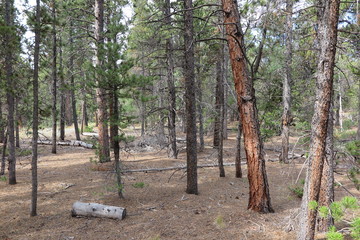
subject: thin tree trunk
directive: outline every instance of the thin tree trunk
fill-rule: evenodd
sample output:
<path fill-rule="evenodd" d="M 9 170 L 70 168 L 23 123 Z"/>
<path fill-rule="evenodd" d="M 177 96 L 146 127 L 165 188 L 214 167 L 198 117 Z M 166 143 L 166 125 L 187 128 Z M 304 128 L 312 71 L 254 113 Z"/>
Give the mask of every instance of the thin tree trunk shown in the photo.
<path fill-rule="evenodd" d="M 358 96 L 358 126 L 356 138 L 358 140 L 360 140 L 360 79 L 359 81 Z"/>
<path fill-rule="evenodd" d="M 15 134 L 16 138 L 15 145 L 17 148 L 20 148 L 20 118 L 19 109 L 18 111 L 19 99 L 17 98 L 15 98 Z"/>
<path fill-rule="evenodd" d="M 170 35 L 166 42 L 167 64 L 167 75 L 168 97 L 168 126 L 169 142 L 168 157 L 171 158 L 177 159 L 177 155 L 176 132 L 176 95 L 174 79 L 174 66 L 173 51 L 173 47 L 172 36 Z M 171 26 L 170 2 L 170 0 L 165 0 L 165 22 L 167 26 Z"/>
<path fill-rule="evenodd" d="M 13 11 L 14 13 L 13 4 L 13 0 L 5 0 L 5 22 L 6 26 L 10 28 L 5 35 L 5 42 L 6 46 L 5 53 L 5 66 L 7 89 L 6 94 L 7 98 L 8 120 L 8 125 L 7 129 L 8 133 L 9 154 L 8 158 L 9 168 L 9 184 L 16 184 L 16 164 L 15 149 L 15 145 L 14 109 L 14 93 L 15 89 L 13 75 L 13 49 L 12 45 L 15 40 L 13 34 L 14 34 L 13 23 Z"/>
<path fill-rule="evenodd" d="M 73 50 L 73 23 L 71 20 L 70 25 L 70 40 L 69 38 L 71 53 L 69 61 L 70 80 L 71 90 L 70 88 L 71 100 L 72 112 L 72 116 L 74 127 L 75 132 L 76 140 L 81 140 L 79 131 L 77 114 L 76 103 L 75 90 L 74 71 L 74 55 L 75 57 Z"/>
<path fill-rule="evenodd" d="M 341 81 L 339 76 L 339 82 L 338 80 L 339 84 L 339 122 L 340 130 L 342 133 L 343 129 L 343 109 L 342 98 L 342 94 Z"/>
<path fill-rule="evenodd" d="M 5 127 L 6 125 L 3 118 L 2 107 L 2 102 L 0 99 L 0 143 L 3 143 L 5 138 Z M 1 99 L 1 95 L 0 97 Z"/>
<path fill-rule="evenodd" d="M 225 177 L 225 172 L 223 162 L 223 138 L 224 126 L 223 128 L 224 122 L 224 49 L 222 45 L 220 45 L 219 50 L 219 54 L 216 66 L 217 77 L 216 94 L 216 104 L 215 108 L 217 113 L 215 123 L 216 130 L 214 130 L 214 147 L 216 147 L 218 152 L 218 156 L 219 172 L 220 177 Z M 217 146 L 215 146 L 215 136 L 217 139 Z"/>
<path fill-rule="evenodd" d="M 66 93 L 65 86 L 64 74 L 63 65 L 62 45 L 62 40 L 60 35 L 59 40 L 59 46 L 60 44 L 59 53 L 59 59 L 60 85 L 61 96 L 60 97 L 60 140 L 64 140 L 65 138 L 65 122 L 66 118 L 65 111 L 66 111 L 65 98 Z"/>
<path fill-rule="evenodd" d="M 298 235 L 298 240 L 314 240 L 317 211 L 309 208 L 309 202 L 314 201 L 319 202 L 320 189 L 324 163 L 326 146 L 326 141 L 328 129 L 329 113 L 332 96 L 333 80 L 337 38 L 337 29 L 339 14 L 339 10 L 340 0 L 320 1 L 317 2 L 318 8 L 318 29 L 317 36 L 320 50 L 317 69 L 316 98 L 314 113 L 312 121 L 312 132 L 310 149 L 309 154 L 309 165 L 304 190 L 303 200 L 302 201 Z"/>
<path fill-rule="evenodd" d="M 205 151 L 204 150 L 205 145 L 204 140 L 204 126 L 203 122 L 204 122 L 202 102 L 202 77 L 200 72 L 200 68 L 201 67 L 197 68 L 197 79 L 196 77 L 197 97 L 198 101 L 197 108 L 197 112 L 199 124 L 199 152 Z"/>
<path fill-rule="evenodd" d="M 285 57 L 285 77 L 283 81 L 283 104 L 282 127 L 282 132 L 281 136 L 282 140 L 282 148 L 281 152 L 280 161 L 284 163 L 288 163 L 289 141 L 290 129 L 291 121 L 292 123 L 291 116 L 291 93 L 292 71 L 292 29 L 293 25 L 292 20 L 293 0 L 287 0 L 286 3 L 286 36 L 285 42 L 286 46 Z"/>
<path fill-rule="evenodd" d="M 238 104 L 242 123 L 242 127 L 244 138 L 244 143 L 247 160 L 248 169 L 249 191 L 249 199 L 248 208 L 255 211 L 265 213 L 273 212 L 270 197 L 265 165 L 265 161 L 263 153 L 263 144 L 260 135 L 259 125 L 256 105 L 255 92 L 253 86 L 253 81 L 251 78 L 247 67 L 244 39 L 240 23 L 240 15 L 236 0 L 222 0 L 222 5 L 224 13 L 224 23 L 226 27 L 230 58 L 237 97 Z"/>
<path fill-rule="evenodd" d="M 84 95 L 84 99 L 82 103 L 82 109 L 81 113 L 82 111 L 81 130 L 81 135 L 84 131 L 84 127 L 87 126 L 88 126 L 87 112 L 86 101 L 85 97 Z"/>
<path fill-rule="evenodd" d="M 184 70 L 185 84 L 185 93 L 186 115 L 186 140 L 187 162 L 187 187 L 186 192 L 189 194 L 198 194 L 197 171 L 197 149 L 196 126 L 196 107 L 195 88 L 194 57 L 194 38 L 192 0 L 184 0 L 184 36 L 185 58 Z"/>
<path fill-rule="evenodd" d="M 235 174 L 236 178 L 242 178 L 241 161 L 241 141 L 242 129 L 241 120 L 239 120 L 238 127 L 237 135 L 236 148 L 235 166 Z"/>
<path fill-rule="evenodd" d="M 57 137 L 57 109 L 56 105 L 57 99 L 57 67 L 56 63 L 57 59 L 56 27 L 56 12 L 55 1 L 53 0 L 52 3 L 52 36 L 53 40 L 52 53 L 52 82 L 53 80 L 52 89 L 52 95 L 53 99 L 52 108 L 52 153 L 55 154 L 57 153 L 57 147 L 56 143 Z"/>
<path fill-rule="evenodd" d="M 65 99 L 65 121 L 67 126 L 71 126 L 73 123 L 73 116 L 72 105 L 71 92 L 70 90 L 66 90 Z"/>
<path fill-rule="evenodd" d="M 120 199 L 124 198 L 123 193 L 123 187 L 121 177 L 120 153 L 120 149 L 119 130 L 118 121 L 119 123 L 119 104 L 117 92 L 117 90 L 114 86 L 113 93 L 113 110 L 114 108 L 113 117 L 113 121 L 114 119 L 113 126 L 114 126 L 113 131 L 113 144 L 114 154 L 115 168 L 117 183 L 118 195 Z"/>
<path fill-rule="evenodd" d="M 332 108 L 333 102 L 331 105 L 329 112 L 329 118 L 327 128 L 327 135 L 326 142 L 325 157 L 320 189 L 319 200 L 319 206 L 325 206 L 330 207 L 330 205 L 334 200 L 334 170 L 333 166 L 334 158 L 334 151 L 333 128 L 334 123 L 333 112 L 333 106 Z M 317 230 L 320 232 L 327 232 L 331 226 L 335 223 L 333 219 L 330 215 L 325 218 L 318 218 L 317 225 Z"/>
<path fill-rule="evenodd" d="M 107 93 L 105 87 L 105 82 L 103 78 L 103 74 L 101 73 L 103 64 L 103 56 L 102 51 L 104 43 L 104 6 L 104 0 L 95 0 L 95 28 L 96 50 L 96 56 L 95 63 L 97 71 L 96 75 L 97 79 L 96 98 L 97 103 L 98 107 L 98 121 L 99 143 L 99 162 L 106 162 L 110 161 L 109 135 L 108 127 L 108 123 L 107 98 Z"/>
<path fill-rule="evenodd" d="M 39 89 L 38 83 L 39 61 L 40 39 L 40 0 L 36 0 L 36 11 L 35 34 L 34 58 L 33 93 L 33 124 L 32 128 L 33 132 L 32 141 L 32 161 L 31 165 L 32 173 L 32 186 L 31 201 L 31 205 L 30 216 L 37 216 L 37 193 L 38 187 L 37 172 L 38 144 L 37 146 L 38 138 L 38 87 Z"/>
<path fill-rule="evenodd" d="M 5 174 L 6 160 L 6 153 L 7 143 L 8 135 L 7 130 L 4 137 L 3 145 L 2 154 L 1 162 L 0 175 L 4 175 Z"/>

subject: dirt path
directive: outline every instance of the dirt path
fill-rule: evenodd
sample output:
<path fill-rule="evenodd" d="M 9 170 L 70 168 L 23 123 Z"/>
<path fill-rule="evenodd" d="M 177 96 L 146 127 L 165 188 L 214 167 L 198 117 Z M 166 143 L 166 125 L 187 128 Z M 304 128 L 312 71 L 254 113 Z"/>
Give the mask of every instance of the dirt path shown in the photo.
<path fill-rule="evenodd" d="M 296 211 L 301 201 L 288 188 L 297 176 L 302 164 L 281 165 L 277 163 L 268 162 L 267 167 L 272 203 L 275 210 L 275 214 L 259 214 L 246 210 L 248 198 L 248 186 L 246 176 L 246 166 L 243 165 L 245 178 L 241 179 L 234 178 L 234 167 L 226 167 L 226 178 L 218 178 L 218 168 L 199 169 L 199 196 L 185 194 L 186 179 L 183 171 L 172 171 L 149 173 L 128 173 L 123 178 L 125 186 L 125 200 L 119 200 L 116 195 L 115 176 L 107 171 L 94 171 L 92 161 L 96 159 L 93 151 L 77 147 L 59 147 L 57 156 L 50 154 L 50 147 L 40 146 L 41 153 L 39 161 L 39 202 L 38 210 L 39 216 L 30 218 L 29 213 L 31 184 L 30 157 L 23 157 L 18 160 L 18 185 L 10 186 L 0 181 L 0 239 L 35 239 L 57 239 L 61 240 L 80 239 L 150 239 L 247 239 L 251 240 L 274 239 L 295 239 L 295 231 L 287 232 L 285 230 L 289 223 L 289 216 Z M 77 200 L 126 207 L 128 212 L 127 218 L 121 221 L 93 218 L 74 218 L 70 216 L 71 204 Z M 167 159 L 165 150 L 152 152 L 122 153 L 125 168 L 131 169 L 185 165 L 185 152 L 181 152 L 177 160 Z M 225 162 L 233 162 L 234 156 L 235 136 L 230 136 L 225 145 Z M 199 163 L 211 163 L 215 161 L 214 149 L 206 148 L 205 152 L 199 155 Z M 347 194 L 338 187 L 335 194 L 339 197 Z M 268 151 L 268 158 L 276 157 L 276 153 Z M 353 190 L 344 177 L 340 180 Z"/>

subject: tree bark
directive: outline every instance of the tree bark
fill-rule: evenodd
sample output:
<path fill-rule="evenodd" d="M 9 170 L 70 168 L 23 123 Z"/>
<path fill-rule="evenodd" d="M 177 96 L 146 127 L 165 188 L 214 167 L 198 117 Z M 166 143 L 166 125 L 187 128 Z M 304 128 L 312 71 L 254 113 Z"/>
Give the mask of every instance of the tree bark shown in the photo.
<path fill-rule="evenodd" d="M 114 87 L 113 92 L 113 97 L 114 95 L 113 102 L 113 110 L 114 108 L 113 117 L 113 121 L 114 119 L 113 126 L 113 145 L 114 153 L 115 169 L 117 182 L 117 186 L 118 194 L 119 198 L 124 198 L 123 193 L 123 187 L 121 177 L 120 153 L 120 149 L 119 128 L 118 124 L 119 120 L 119 103 L 118 99 L 117 88 Z"/>
<path fill-rule="evenodd" d="M 6 153 L 7 143 L 8 135 L 6 131 L 4 138 L 3 144 L 2 155 L 1 162 L 0 175 L 4 175 L 5 174 L 6 158 Z"/>
<path fill-rule="evenodd" d="M 184 0 L 184 36 L 185 58 L 184 72 L 185 82 L 185 93 L 186 115 L 186 141 L 187 163 L 187 187 L 186 192 L 189 194 L 198 194 L 197 171 L 197 149 L 196 126 L 196 107 L 195 88 L 194 57 L 194 38 L 192 0 Z"/>
<path fill-rule="evenodd" d="M 53 96 L 52 110 L 52 153 L 56 155 L 57 149 L 56 141 L 57 139 L 57 105 L 56 107 L 57 99 L 57 52 L 56 21 L 56 13 L 55 0 L 52 0 L 52 35 L 53 40 L 52 53 L 52 98 Z"/>
<path fill-rule="evenodd" d="M 106 162 L 110 161 L 109 135 L 108 126 L 108 120 L 109 122 L 107 107 L 107 93 L 105 87 L 106 84 L 100 71 L 102 70 L 103 63 L 103 59 L 104 37 L 104 0 L 95 0 L 95 24 L 96 54 L 95 63 L 97 71 L 96 75 L 97 79 L 96 99 L 98 106 L 98 111 L 97 109 L 98 117 L 99 146 L 99 162 Z"/>
<path fill-rule="evenodd" d="M 66 117 L 65 113 L 66 109 L 65 100 L 65 95 L 66 95 L 64 75 L 63 64 L 62 45 L 62 40 L 60 35 L 59 42 L 60 47 L 59 50 L 59 59 L 60 85 L 61 96 L 60 97 L 60 140 L 64 140 L 65 138 L 65 123 Z"/>
<path fill-rule="evenodd" d="M 236 178 L 242 178 L 241 161 L 241 141 L 242 129 L 241 120 L 239 120 L 238 127 L 237 135 L 236 148 L 235 166 L 235 174 Z"/>
<path fill-rule="evenodd" d="M 18 107 L 19 103 L 19 99 L 17 98 L 15 98 L 15 140 L 16 138 L 15 143 L 16 148 L 20 148 L 20 116 Z"/>
<path fill-rule="evenodd" d="M 214 147 L 217 148 L 218 154 L 219 173 L 220 177 L 225 177 L 225 172 L 223 164 L 223 135 L 224 127 L 223 129 L 224 121 L 224 49 L 222 45 L 220 45 L 219 50 L 219 54 L 216 65 L 216 82 L 217 80 L 216 89 L 216 101 L 215 106 L 216 112 L 214 132 Z"/>
<path fill-rule="evenodd" d="M 5 128 L 6 124 L 4 122 L 2 108 L 2 101 L 0 101 L 0 143 L 3 143 L 5 138 Z M 1 99 L 1 95 L 0 97 Z"/>
<path fill-rule="evenodd" d="M 286 0 L 286 24 L 285 28 L 286 32 L 285 42 L 286 46 L 285 57 L 285 77 L 283 81 L 283 103 L 282 126 L 282 132 L 281 136 L 282 140 L 282 148 L 281 152 L 280 161 L 284 163 L 288 163 L 289 141 L 290 129 L 289 129 L 292 121 L 291 118 L 291 94 L 292 72 L 292 30 L 293 26 L 292 19 L 293 4 L 293 0 Z"/>
<path fill-rule="evenodd" d="M 94 203 L 85 203 L 77 201 L 73 204 L 71 213 L 73 217 L 79 216 L 96 217 L 102 217 L 116 219 L 122 220 L 121 219 L 125 218 L 126 214 L 126 209 L 120 207 L 110 206 Z"/>
<path fill-rule="evenodd" d="M 70 31 L 69 33 L 70 37 L 69 41 L 70 45 L 71 53 L 69 60 L 70 81 L 71 88 L 70 91 L 71 96 L 72 116 L 76 140 L 81 141 L 80 136 L 78 124 L 77 110 L 76 107 L 75 87 L 74 72 L 74 56 L 75 56 L 73 52 L 73 23 L 71 20 L 70 25 Z"/>
<path fill-rule="evenodd" d="M 358 126 L 356 138 L 358 140 L 360 140 L 360 79 L 359 81 L 358 96 L 358 110 L 359 108 L 358 115 Z"/>
<path fill-rule="evenodd" d="M 333 106 L 332 108 L 333 102 L 331 105 L 329 112 L 329 118 L 327 128 L 326 146 L 325 153 L 325 157 L 320 189 L 319 198 L 319 206 L 325 206 L 330 207 L 330 205 L 334 200 L 334 163 L 333 165 L 334 159 L 334 151 L 333 128 L 334 123 L 333 112 Z M 320 232 L 327 232 L 331 226 L 335 223 L 333 219 L 330 215 L 326 218 L 318 218 L 317 225 L 317 230 Z"/>
<path fill-rule="evenodd" d="M 312 132 L 310 149 L 309 154 L 309 165 L 304 190 L 303 200 L 302 201 L 298 235 L 298 240 L 314 240 L 317 211 L 310 209 L 308 205 L 310 201 L 319 201 L 319 196 L 325 156 L 326 145 L 326 141 L 328 130 L 329 113 L 332 96 L 333 82 L 337 37 L 337 29 L 339 14 L 339 10 L 340 0 L 332 0 L 326 1 L 320 0 L 317 2 L 318 8 L 318 25 L 317 38 L 320 51 L 318 60 L 316 86 L 316 99 L 312 124 Z"/>
<path fill-rule="evenodd" d="M 37 216 L 37 196 L 38 186 L 37 171 L 38 145 L 37 147 L 38 135 L 38 91 L 39 87 L 38 85 L 39 61 L 40 39 L 40 0 L 36 0 L 36 10 L 35 33 L 34 57 L 33 87 L 33 122 L 32 129 L 33 133 L 32 140 L 32 161 L 31 165 L 32 173 L 32 186 L 31 201 L 31 205 L 30 216 Z"/>
<path fill-rule="evenodd" d="M 202 77 L 200 67 L 197 68 L 197 72 L 196 85 L 197 93 L 196 95 L 198 100 L 197 103 L 197 112 L 199 124 L 199 152 L 205 151 L 204 150 L 205 146 L 204 139 L 204 122 L 202 101 Z"/>
<path fill-rule="evenodd" d="M 167 71 L 167 75 L 168 97 L 168 127 L 169 141 L 168 157 L 171 158 L 177 159 L 177 155 L 176 134 L 176 95 L 174 77 L 174 69 L 173 48 L 173 44 L 172 37 L 171 34 L 167 40 L 166 38 Z M 165 0 L 165 23 L 167 26 L 171 26 L 170 4 L 170 0 Z"/>
<path fill-rule="evenodd" d="M 250 76 L 247 66 L 244 39 L 240 23 L 240 16 L 236 0 L 222 0 L 222 5 L 224 13 L 224 22 L 226 29 L 230 58 L 237 97 L 238 105 L 241 118 L 248 169 L 249 191 L 250 189 L 248 208 L 255 211 L 265 213 L 273 212 L 271 204 L 270 196 L 263 153 L 263 144 L 260 135 L 256 104 L 255 93 L 253 86 L 253 81 Z"/>
<path fill-rule="evenodd" d="M 8 142 L 9 154 L 8 158 L 9 168 L 9 184 L 16 184 L 16 168 L 15 145 L 15 141 L 14 110 L 14 98 L 15 90 L 13 74 L 13 62 L 14 58 L 13 53 L 13 45 L 15 40 L 14 37 L 15 32 L 13 24 L 14 18 L 13 0 L 5 0 L 5 25 L 9 28 L 5 34 L 5 61 L 6 83 L 7 90 L 6 93 L 7 100 L 8 118 L 8 125 L 7 129 L 8 133 Z"/>

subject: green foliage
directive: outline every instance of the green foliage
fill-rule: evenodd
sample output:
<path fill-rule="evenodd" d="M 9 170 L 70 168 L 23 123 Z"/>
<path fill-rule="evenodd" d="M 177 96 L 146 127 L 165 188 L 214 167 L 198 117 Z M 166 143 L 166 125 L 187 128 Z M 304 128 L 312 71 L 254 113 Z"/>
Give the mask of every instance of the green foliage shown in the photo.
<path fill-rule="evenodd" d="M 315 211 L 317 209 L 318 205 L 317 201 L 313 200 L 314 201 L 310 201 L 308 205 L 308 208 L 311 210 Z"/>
<path fill-rule="evenodd" d="M 360 240 L 360 217 L 358 217 L 354 219 L 351 224 L 351 237 L 355 240 Z"/>
<path fill-rule="evenodd" d="M 342 198 L 341 203 L 345 209 L 357 209 L 359 207 L 358 204 L 357 199 L 354 197 L 348 196 L 344 196 L 346 197 Z"/>
<path fill-rule="evenodd" d="M 84 129 L 85 132 L 94 132 L 93 127 L 89 125 L 87 126 L 85 126 Z"/>
<path fill-rule="evenodd" d="M 354 139 L 355 139 L 356 134 L 356 130 L 352 130 L 342 131 L 336 130 L 334 136 L 339 139 L 341 140 Z"/>
<path fill-rule="evenodd" d="M 224 228 L 226 225 L 224 221 L 224 219 L 222 215 L 220 215 L 215 218 L 215 223 L 218 228 Z"/>
<path fill-rule="evenodd" d="M 326 238 L 328 240 L 343 240 L 344 238 L 344 237 L 341 233 L 337 232 L 335 227 L 333 226 L 331 227 L 330 228 L 328 233 L 327 231 Z"/>
<path fill-rule="evenodd" d="M 347 151 L 358 161 L 360 161 L 360 140 L 356 140 L 354 141 L 348 142 L 345 146 Z"/>
<path fill-rule="evenodd" d="M 343 217 L 344 213 L 342 204 L 339 202 L 333 202 L 333 204 L 332 202 L 330 206 L 331 216 L 333 217 L 335 221 L 339 221 Z"/>
<path fill-rule="evenodd" d="M 0 181 L 6 182 L 7 181 L 7 177 L 5 176 L 0 176 Z"/>
<path fill-rule="evenodd" d="M 355 167 L 354 167 L 349 170 L 348 175 L 349 179 L 353 182 L 357 190 L 360 190 L 360 182 L 358 178 L 358 176 L 360 173 L 360 169 Z"/>
<path fill-rule="evenodd" d="M 320 208 L 319 206 L 318 212 L 319 210 L 319 214 L 321 218 L 327 218 L 329 215 L 329 208 L 325 206 L 321 206 Z"/>
<path fill-rule="evenodd" d="M 146 186 L 144 182 L 137 182 L 132 185 L 134 188 L 144 188 Z"/>
<path fill-rule="evenodd" d="M 302 198 L 303 194 L 303 186 L 292 186 L 294 187 L 289 187 L 290 191 L 292 191 L 298 198 Z"/>
<path fill-rule="evenodd" d="M 348 130 L 355 126 L 354 122 L 350 119 L 345 119 L 343 122 L 343 130 Z"/>

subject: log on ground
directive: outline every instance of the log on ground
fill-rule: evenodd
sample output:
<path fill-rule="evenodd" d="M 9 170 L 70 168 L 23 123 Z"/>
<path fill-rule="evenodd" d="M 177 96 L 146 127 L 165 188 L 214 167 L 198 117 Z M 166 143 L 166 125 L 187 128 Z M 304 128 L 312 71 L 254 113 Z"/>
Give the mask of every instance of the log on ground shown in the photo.
<path fill-rule="evenodd" d="M 120 220 L 126 217 L 126 209 L 121 207 L 112 206 L 104 205 L 96 203 L 85 203 L 77 201 L 73 204 L 71 214 L 74 217 L 79 217 L 83 216 L 90 217 L 96 217 L 105 218 L 118 219 Z"/>

